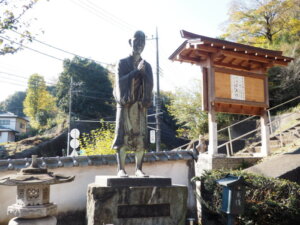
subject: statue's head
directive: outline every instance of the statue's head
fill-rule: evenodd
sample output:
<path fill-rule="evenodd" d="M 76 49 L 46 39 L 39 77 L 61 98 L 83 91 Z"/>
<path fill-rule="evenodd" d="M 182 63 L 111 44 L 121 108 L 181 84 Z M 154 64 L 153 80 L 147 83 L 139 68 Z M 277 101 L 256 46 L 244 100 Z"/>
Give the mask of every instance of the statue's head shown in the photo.
<path fill-rule="evenodd" d="M 136 31 L 133 36 L 129 41 L 130 46 L 132 47 L 132 53 L 134 53 L 141 54 L 145 46 L 145 42 L 146 38 L 145 33 L 142 31 Z"/>

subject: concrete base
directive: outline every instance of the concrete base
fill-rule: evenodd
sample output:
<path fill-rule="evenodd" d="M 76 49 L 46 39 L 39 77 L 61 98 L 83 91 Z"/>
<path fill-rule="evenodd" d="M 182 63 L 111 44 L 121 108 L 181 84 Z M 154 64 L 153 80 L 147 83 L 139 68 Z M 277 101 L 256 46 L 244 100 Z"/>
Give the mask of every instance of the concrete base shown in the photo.
<path fill-rule="evenodd" d="M 13 216 L 20 218 L 39 218 L 49 216 L 53 216 L 57 214 L 57 205 L 52 203 L 48 203 L 50 204 L 37 205 L 33 206 L 24 206 L 16 204 L 14 204 L 8 207 L 8 212 L 7 210 L 8 215 Z"/>
<path fill-rule="evenodd" d="M 8 225 L 56 225 L 57 223 L 57 219 L 53 216 L 48 216 L 46 217 L 31 219 L 18 218 L 16 217 L 10 220 Z"/>
<path fill-rule="evenodd" d="M 195 172 L 196 176 L 200 176 L 202 175 L 204 171 L 208 170 L 223 169 L 235 169 L 239 168 L 244 164 L 250 164 L 248 165 L 254 164 L 262 158 L 260 157 L 226 157 L 226 155 L 221 154 L 215 155 L 203 154 L 199 154 L 197 162 L 195 166 Z"/>
<path fill-rule="evenodd" d="M 172 225 L 183 225 L 185 224 L 187 205 L 187 187 L 185 186 L 137 186 L 124 186 L 116 187 L 102 186 L 96 183 L 88 185 L 87 207 L 88 225 L 101 225 L 105 224 L 124 225 Z M 125 180 L 129 178 L 121 178 Z M 99 182 L 99 177 L 96 178 Z"/>

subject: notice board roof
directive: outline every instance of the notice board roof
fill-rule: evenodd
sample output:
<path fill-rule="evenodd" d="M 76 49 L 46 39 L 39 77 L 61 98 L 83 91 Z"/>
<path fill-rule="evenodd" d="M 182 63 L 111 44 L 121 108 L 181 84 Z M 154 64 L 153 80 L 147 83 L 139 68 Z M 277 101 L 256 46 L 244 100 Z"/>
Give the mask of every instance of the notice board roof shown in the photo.
<path fill-rule="evenodd" d="M 205 61 L 209 56 L 213 55 L 214 61 L 213 63 L 215 67 L 222 67 L 240 70 L 248 71 L 262 68 L 266 68 L 278 65 L 286 66 L 290 62 L 294 59 L 293 58 L 282 56 L 282 51 L 275 51 L 251 46 L 237 43 L 214 38 L 204 36 L 196 34 L 183 30 L 181 30 L 181 36 L 186 39 L 175 51 L 169 58 L 170 60 L 182 62 L 187 62 L 193 64 L 201 64 L 201 62 Z"/>

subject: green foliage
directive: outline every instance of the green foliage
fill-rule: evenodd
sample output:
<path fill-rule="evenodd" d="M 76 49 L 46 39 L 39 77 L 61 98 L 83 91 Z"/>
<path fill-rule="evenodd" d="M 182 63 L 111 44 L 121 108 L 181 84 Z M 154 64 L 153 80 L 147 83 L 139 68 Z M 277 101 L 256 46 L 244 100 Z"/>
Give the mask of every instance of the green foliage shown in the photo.
<path fill-rule="evenodd" d="M 269 84 L 269 88 L 270 106 L 272 107 L 300 95 L 300 91 L 299 87 L 300 83 L 300 62 L 299 58 L 300 54 L 300 7 L 299 0 L 231 0 L 231 6 L 228 12 L 229 16 L 228 22 L 224 24 L 225 32 L 222 37 L 233 41 L 245 44 L 252 45 L 259 47 L 280 50 L 284 52 L 284 54 L 296 58 L 286 67 L 274 67 L 268 70 Z M 278 109 L 280 111 L 296 105 L 286 105 L 282 108 Z"/>
<path fill-rule="evenodd" d="M 161 109 L 163 112 L 163 114 L 162 119 L 164 123 L 168 125 L 168 126 L 174 130 L 176 130 L 178 129 L 178 125 L 176 123 L 176 119 L 169 113 L 168 108 L 168 107 L 171 103 L 172 99 L 174 99 L 174 94 L 173 96 L 172 92 L 166 91 L 160 91 L 161 105 Z"/>
<path fill-rule="evenodd" d="M 48 122 L 48 120 L 54 117 L 57 111 L 55 103 L 55 98 L 51 95 L 49 93 L 46 89 L 44 78 L 40 75 L 34 74 L 29 77 L 28 83 L 28 88 L 26 93 L 26 97 L 24 101 L 24 112 L 30 119 L 30 123 L 33 128 L 38 129 L 45 128 Z"/>
<path fill-rule="evenodd" d="M 168 112 L 175 118 L 180 126 L 181 127 L 177 130 L 179 135 L 189 138 L 194 138 L 198 137 L 200 133 L 203 134 L 207 132 L 208 130 L 207 117 L 207 113 L 203 112 L 201 106 L 201 95 L 199 90 L 186 90 L 182 88 L 178 88 L 174 94 L 171 98 L 169 105 L 167 105 Z"/>
<path fill-rule="evenodd" d="M 23 112 L 23 101 L 24 101 L 26 96 L 26 92 L 19 91 L 10 96 L 4 101 L 0 103 L 0 109 L 3 111 L 11 112 L 19 116 L 25 116 L 25 114 Z"/>
<path fill-rule="evenodd" d="M 170 97 L 170 102 L 166 106 L 170 115 L 175 118 L 179 127 L 177 130 L 178 136 L 193 139 L 199 138 L 199 134 L 206 134 L 208 131 L 208 116 L 206 112 L 202 111 L 201 104 L 202 100 L 200 90 L 196 88 L 187 90 L 182 88 L 178 88 L 174 94 Z M 229 123 L 231 117 L 227 114 L 218 113 L 217 118 L 219 127 L 224 126 Z M 200 87 L 200 85 L 197 86 Z"/>
<path fill-rule="evenodd" d="M 69 94 L 71 77 L 73 78 L 72 109 L 72 114 L 76 115 L 77 118 L 86 119 L 97 119 L 111 116 L 114 107 L 112 105 L 114 102 L 112 94 L 112 87 L 108 72 L 104 67 L 91 60 L 74 57 L 72 60 L 66 59 L 63 64 L 65 70 L 60 74 L 58 83 L 56 89 L 57 105 L 62 111 L 67 113 L 69 110 L 68 103 L 69 105 Z"/>
<path fill-rule="evenodd" d="M 115 154 L 115 149 L 114 151 L 111 147 L 114 137 L 114 124 L 100 122 L 102 127 L 95 130 L 92 130 L 89 134 L 85 133 L 83 134 L 81 139 L 80 140 L 80 147 L 84 152 L 84 154 L 89 155 L 100 155 Z"/>
<path fill-rule="evenodd" d="M 225 175 L 229 173 L 236 176 L 243 176 L 248 185 L 246 186 L 245 205 L 244 215 L 240 216 L 235 224 L 240 225 L 282 225 L 299 224 L 300 220 L 300 186 L 295 183 L 281 179 L 268 178 L 257 175 L 255 175 L 240 171 L 229 171 L 218 170 L 214 171 L 207 171 L 200 177 L 193 178 L 194 181 L 200 180 L 202 185 L 201 192 L 201 197 L 202 209 L 206 218 L 211 218 L 215 221 L 217 225 L 225 224 L 225 215 L 220 211 L 222 198 L 222 188 L 215 181 L 226 176 Z"/>
<path fill-rule="evenodd" d="M 275 67 L 271 68 L 268 72 L 269 80 L 270 102 L 270 107 L 277 105 L 295 97 L 300 96 L 300 58 L 297 58 L 286 67 Z M 290 107 L 296 105 L 287 105 L 284 107 Z M 281 111 L 285 108 L 280 108 Z M 298 102 L 293 102 L 296 103 Z"/>
<path fill-rule="evenodd" d="M 225 26 L 225 32 L 224 37 L 234 41 L 266 48 L 275 48 L 281 45 L 281 43 L 292 43 L 299 42 L 300 23 L 299 16 L 299 0 L 258 0 L 254 1 L 250 0 L 234 0 L 232 3 L 228 13 L 230 18 Z"/>
<path fill-rule="evenodd" d="M 33 21 L 29 19 L 24 17 L 24 14 L 34 6 L 39 0 L 0 0 L 0 33 L 5 35 L 7 31 L 14 30 L 23 35 L 9 33 L 9 39 L 13 41 L 11 41 L 4 39 L 0 38 L 0 55 L 4 55 L 10 53 L 14 53 L 21 49 L 20 45 L 26 41 L 31 41 L 32 37 L 31 33 L 27 30 L 32 22 Z"/>

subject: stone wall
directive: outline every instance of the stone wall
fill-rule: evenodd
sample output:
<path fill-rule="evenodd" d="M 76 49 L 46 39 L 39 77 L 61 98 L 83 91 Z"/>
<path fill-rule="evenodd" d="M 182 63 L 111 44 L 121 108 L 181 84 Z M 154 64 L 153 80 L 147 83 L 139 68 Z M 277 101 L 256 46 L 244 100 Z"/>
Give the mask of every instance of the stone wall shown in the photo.
<path fill-rule="evenodd" d="M 51 186 L 50 200 L 58 205 L 59 221 L 73 214 L 82 219 L 86 208 L 86 197 L 88 184 L 93 183 L 96 175 L 116 175 L 116 164 L 114 156 L 94 156 L 92 157 L 79 157 L 73 158 L 69 157 L 59 158 L 49 158 L 39 159 L 39 164 L 48 166 L 49 171 L 60 174 L 69 175 L 75 175 L 75 179 L 73 182 Z M 147 153 L 143 168 L 146 173 L 155 176 L 162 176 L 172 178 L 172 184 L 187 185 L 189 190 L 188 209 L 188 216 L 192 216 L 195 212 L 195 208 L 196 202 L 190 180 L 194 175 L 193 158 L 191 153 L 187 151 L 182 151 L 178 152 Z M 10 218 L 6 215 L 7 207 L 15 203 L 16 193 L 16 187 L 6 186 L 0 186 L 0 225 L 6 225 Z M 0 161 L 0 177 L 16 173 L 21 168 L 23 168 L 28 160 L 23 159 L 21 160 Z M 130 175 L 134 175 L 134 161 L 128 156 L 128 163 L 125 168 Z M 60 222 L 58 224 L 64 224 Z"/>

